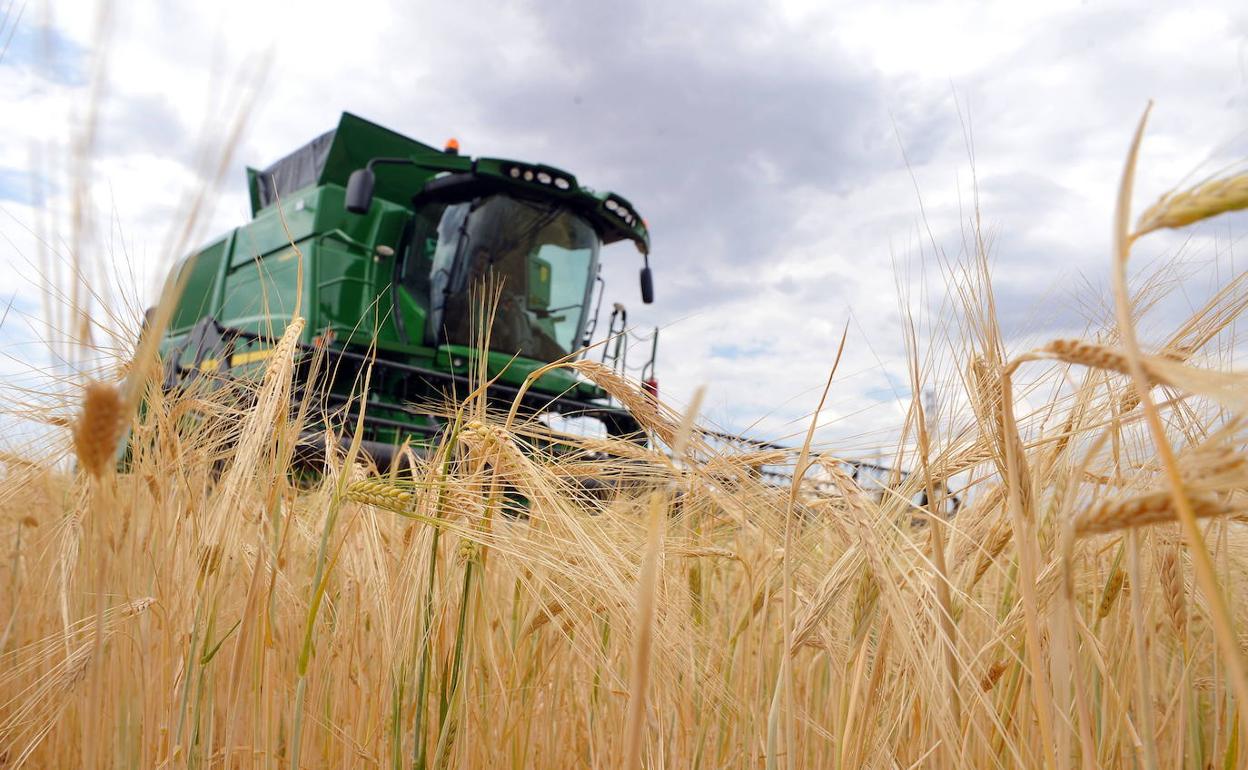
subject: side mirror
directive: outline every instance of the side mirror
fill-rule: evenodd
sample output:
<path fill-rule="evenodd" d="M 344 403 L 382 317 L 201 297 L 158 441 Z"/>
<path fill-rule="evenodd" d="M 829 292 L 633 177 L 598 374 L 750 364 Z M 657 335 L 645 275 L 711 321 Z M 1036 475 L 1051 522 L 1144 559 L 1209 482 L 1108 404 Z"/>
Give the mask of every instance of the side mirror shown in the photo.
<path fill-rule="evenodd" d="M 653 279 L 651 269 L 648 264 L 640 270 L 640 284 L 642 301 L 646 304 L 651 304 L 654 300 L 654 294 Z"/>
<path fill-rule="evenodd" d="M 371 207 L 375 183 L 375 174 L 371 168 L 365 167 L 352 172 L 349 178 L 346 190 L 345 207 L 348 212 L 356 214 L 366 214 Z"/>

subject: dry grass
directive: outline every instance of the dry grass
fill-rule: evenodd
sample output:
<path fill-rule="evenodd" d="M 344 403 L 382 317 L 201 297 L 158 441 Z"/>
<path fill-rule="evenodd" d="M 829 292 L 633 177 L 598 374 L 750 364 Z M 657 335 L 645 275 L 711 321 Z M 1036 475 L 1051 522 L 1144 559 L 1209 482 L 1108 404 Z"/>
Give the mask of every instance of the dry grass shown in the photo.
<path fill-rule="evenodd" d="M 1236 696 L 1248 618 L 1240 600 L 1248 575 L 1248 478 L 1241 376 L 1211 365 L 1236 353 L 1232 324 L 1248 304 L 1248 283 L 1236 277 L 1146 355 L 1120 324 L 1010 355 L 993 318 L 986 254 L 975 253 L 952 279 L 962 332 L 943 354 L 967 372 L 965 392 L 943 399 L 968 408 L 939 417 L 949 428 L 931 437 L 921 407 L 911 410 L 896 457 L 918 471 L 882 493 L 860 487 L 831 454 L 808 447 L 786 458 L 827 483 L 776 488 L 756 472 L 785 458 L 756 450 L 728 451 L 627 380 L 590 362 L 569 364 L 631 406 L 653 437 L 653 447 L 568 437 L 580 451 L 557 455 L 533 448 L 544 429 L 517 412 L 498 420 L 468 398 L 433 451 L 401 474 L 379 474 L 352 450 L 332 452 L 326 471 L 312 480 L 291 471 L 292 454 L 314 405 L 290 403 L 294 320 L 261 377 L 217 390 L 164 393 L 148 382 L 141 412 L 126 409 L 120 385 L 84 384 L 72 421 L 58 416 L 67 458 L 0 455 L 0 767 L 923 767 L 1244 767 L 1243 701 Z M 1204 217 L 1235 204 L 1198 190 L 1163 200 L 1140 231 L 1194 220 L 1184 195 L 1200 198 Z M 955 517 L 925 516 L 914 501 L 953 486 L 964 504 Z M 624 479 L 615 495 L 589 495 L 577 481 L 589 475 Z M 110 459 L 126 427 L 133 452 L 121 471 Z M 530 501 L 518 516 L 511 492 Z"/>

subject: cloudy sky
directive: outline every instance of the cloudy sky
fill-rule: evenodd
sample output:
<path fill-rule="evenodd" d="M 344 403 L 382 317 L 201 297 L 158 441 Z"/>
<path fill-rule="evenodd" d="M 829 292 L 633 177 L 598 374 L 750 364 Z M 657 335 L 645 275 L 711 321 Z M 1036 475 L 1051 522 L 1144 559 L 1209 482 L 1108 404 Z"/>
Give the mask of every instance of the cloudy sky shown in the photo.
<path fill-rule="evenodd" d="M 704 383 L 709 417 L 730 429 L 782 437 L 802 431 L 847 323 L 850 337 L 821 438 L 859 451 L 897 425 L 909 395 L 902 332 L 902 304 L 912 307 L 927 339 L 939 345 L 943 286 L 941 259 L 956 261 L 963 252 L 976 193 L 992 242 L 998 300 L 1007 333 L 1015 340 L 1077 331 L 1107 272 L 1110 211 L 1127 140 L 1149 98 L 1157 102 L 1140 168 L 1139 201 L 1150 200 L 1183 178 L 1209 173 L 1248 155 L 1248 11 L 1242 3 L 1051 2 L 1047 3 L 903 2 L 451 2 L 126 2 L 101 10 L 95 3 L 0 0 L 0 200 L 0 260 L 11 273 L 3 288 L 14 314 L 0 330 L 12 373 L 39 327 L 14 321 L 39 314 L 36 233 L 67 254 L 72 191 L 65 160 L 90 111 L 93 83 L 98 85 L 98 130 L 91 145 L 89 235 L 78 247 L 107 273 L 138 276 L 138 295 L 147 297 L 170 257 L 167 234 L 184 220 L 186 194 L 209 180 L 239 105 L 260 88 L 220 186 L 195 232 L 199 242 L 247 218 L 243 166 L 263 166 L 332 126 L 346 109 L 433 144 L 455 135 L 466 153 L 529 159 L 569 169 L 588 185 L 619 191 L 636 205 L 651 225 L 658 303 L 647 307 L 638 301 L 636 251 L 622 244 L 604 252 L 609 299 L 627 302 L 640 329 L 661 327 L 659 374 L 664 394 L 680 401 Z M 1196 267 L 1237 247 L 1242 218 L 1201 229 L 1183 252 Z M 1162 237 L 1145 249 L 1153 257 L 1179 245 Z"/>

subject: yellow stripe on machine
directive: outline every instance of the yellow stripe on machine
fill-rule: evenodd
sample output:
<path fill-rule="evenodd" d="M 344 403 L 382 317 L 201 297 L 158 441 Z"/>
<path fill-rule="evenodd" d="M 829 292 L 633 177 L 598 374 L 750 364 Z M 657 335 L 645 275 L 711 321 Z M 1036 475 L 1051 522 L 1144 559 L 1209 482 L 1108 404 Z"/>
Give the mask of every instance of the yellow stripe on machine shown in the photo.
<path fill-rule="evenodd" d="M 200 362 L 199 367 L 200 371 L 207 372 L 216 372 L 219 368 L 219 360 L 214 358 L 205 358 Z"/>
<path fill-rule="evenodd" d="M 230 363 L 231 367 L 235 367 L 265 360 L 273 354 L 273 348 L 263 348 L 236 354 L 231 357 Z"/>

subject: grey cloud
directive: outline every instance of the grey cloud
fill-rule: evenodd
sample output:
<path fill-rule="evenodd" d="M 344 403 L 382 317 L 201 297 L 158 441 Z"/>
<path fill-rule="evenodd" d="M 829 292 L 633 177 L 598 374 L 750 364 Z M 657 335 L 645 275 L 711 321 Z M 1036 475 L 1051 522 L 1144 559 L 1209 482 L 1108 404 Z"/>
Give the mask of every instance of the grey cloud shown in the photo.
<path fill-rule="evenodd" d="M 775 242 L 792 220 L 782 193 L 799 185 L 845 193 L 879 168 L 900 166 L 879 76 L 845 57 L 807 49 L 800 33 L 791 30 L 773 43 L 757 44 L 758 31 L 773 25 L 766 10 L 756 5 L 706 5 L 675 11 L 657 3 L 607 25 L 592 4 L 543 5 L 536 25 L 571 77 L 535 81 L 523 76 L 473 77 L 483 123 L 542 127 L 551 151 L 590 182 L 605 181 L 638 204 L 656 235 L 656 249 L 715 264 L 757 263 L 775 258 Z M 921 161 L 940 146 L 943 132 L 914 110 L 901 118 Z M 700 39 L 712 29 L 715 39 Z"/>
<path fill-rule="evenodd" d="M 958 130 L 948 111 L 949 93 L 928 93 L 909 81 L 890 82 L 848 55 L 819 44 L 814 33 L 778 22 L 772 9 L 753 3 L 644 4 L 613 13 L 591 3 L 561 2 L 522 6 L 530 17 L 515 26 L 543 55 L 526 66 L 507 66 L 503 52 L 482 42 L 468 57 L 462 54 L 466 29 L 434 19 L 446 33 L 430 37 L 433 58 L 447 61 L 434 78 L 423 77 L 381 113 L 355 108 L 383 122 L 396 115 L 394 127 L 433 142 L 456 126 L 477 125 L 490 145 L 467 147 L 468 152 L 526 157 L 569 168 L 586 184 L 614 189 L 636 204 L 652 230 L 659 303 L 646 314 L 660 324 L 776 287 L 795 302 L 842 300 L 846 259 L 833 257 L 825 275 L 786 286 L 772 268 L 793 250 L 794 190 L 848 197 L 868 179 L 902 165 L 898 134 L 912 164 L 923 164 L 944 151 Z M 617 246 L 603 258 L 610 297 L 635 302 L 637 258 Z M 468 3 L 453 18 L 498 17 L 496 8 Z M 830 210 L 828 229 L 849 229 L 854 224 Z M 414 29 L 403 13 L 383 35 L 388 41 L 398 29 Z M 876 253 L 872 269 L 888 269 L 887 259 Z"/>
<path fill-rule="evenodd" d="M 681 300 L 678 310 L 682 312 L 693 312 L 721 307 L 735 301 L 757 295 L 761 286 L 753 279 L 752 270 L 748 268 L 736 271 L 730 268 L 714 270 L 702 267 L 681 271 L 669 276 L 664 282 L 664 288 L 668 294 L 678 296 Z M 672 304 L 666 299 L 663 304 Z"/>
<path fill-rule="evenodd" d="M 157 93 L 131 94 L 127 98 L 104 101 L 104 112 L 100 120 L 100 152 L 107 155 L 125 155 L 137 152 L 152 153 L 169 158 L 186 157 L 192 148 L 194 139 L 192 130 L 164 97 Z"/>

